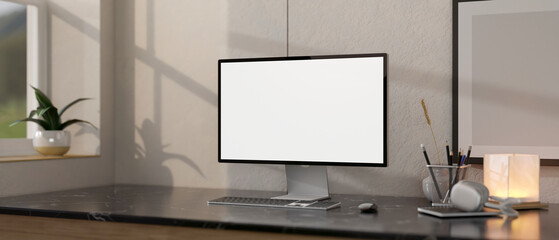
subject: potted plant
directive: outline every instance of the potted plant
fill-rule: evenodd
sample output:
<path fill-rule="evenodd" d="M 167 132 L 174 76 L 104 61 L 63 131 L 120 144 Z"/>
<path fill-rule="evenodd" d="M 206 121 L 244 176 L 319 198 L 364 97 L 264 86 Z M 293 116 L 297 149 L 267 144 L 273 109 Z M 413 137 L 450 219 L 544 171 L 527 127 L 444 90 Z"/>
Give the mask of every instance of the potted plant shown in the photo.
<path fill-rule="evenodd" d="M 71 136 L 70 132 L 64 130 L 66 127 L 79 122 L 88 124 L 95 128 L 97 128 L 89 122 L 77 119 L 72 119 L 62 122 L 61 117 L 62 115 L 68 108 L 81 101 L 88 100 L 91 98 L 80 98 L 75 100 L 64 107 L 60 111 L 56 108 L 48 97 L 41 91 L 33 86 L 30 86 L 34 89 L 36 98 L 39 104 L 36 110 L 32 110 L 27 118 L 15 121 L 9 125 L 10 127 L 21 122 L 34 122 L 44 129 L 43 130 L 39 130 L 34 134 L 33 145 L 36 151 L 44 155 L 63 155 L 69 151 L 70 147 Z M 36 116 L 39 118 L 32 118 Z"/>

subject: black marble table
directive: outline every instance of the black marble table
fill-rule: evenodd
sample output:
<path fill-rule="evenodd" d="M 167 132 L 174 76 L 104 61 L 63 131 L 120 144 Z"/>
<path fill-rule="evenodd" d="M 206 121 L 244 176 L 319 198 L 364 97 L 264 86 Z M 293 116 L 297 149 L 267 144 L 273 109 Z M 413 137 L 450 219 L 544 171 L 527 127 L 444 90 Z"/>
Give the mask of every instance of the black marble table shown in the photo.
<path fill-rule="evenodd" d="M 210 205 L 206 201 L 224 196 L 243 196 L 266 197 L 281 195 L 277 192 L 206 189 L 129 185 L 110 186 L 10 197 L 0 198 L 0 213 L 9 214 L 123 222 L 186 226 L 222 229 L 233 229 L 335 236 L 371 238 L 423 239 L 427 237 L 441 239 L 477 239 L 481 238 L 496 239 L 557 239 L 559 235 L 559 205 L 551 204 L 548 210 L 538 210 L 522 211 L 519 217 L 513 220 L 506 220 L 501 217 L 441 219 L 417 213 L 417 206 L 426 206 L 430 204 L 423 198 L 390 197 L 355 195 L 333 195 L 332 200 L 341 202 L 343 207 L 327 211 Z M 364 202 L 374 202 L 379 206 L 377 214 L 361 214 L 356 206 Z"/>

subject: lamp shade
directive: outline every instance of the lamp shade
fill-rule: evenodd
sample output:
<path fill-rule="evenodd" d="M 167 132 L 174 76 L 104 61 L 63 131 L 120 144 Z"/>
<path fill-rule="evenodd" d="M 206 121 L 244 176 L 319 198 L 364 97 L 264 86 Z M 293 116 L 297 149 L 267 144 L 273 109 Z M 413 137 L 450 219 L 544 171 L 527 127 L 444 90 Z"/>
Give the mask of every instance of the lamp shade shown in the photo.
<path fill-rule="evenodd" d="M 511 197 L 520 199 L 523 202 L 539 202 L 539 182 L 540 162 L 539 155 L 517 154 L 486 154 L 484 157 L 484 184 L 489 190 L 490 195 L 505 198 Z"/>

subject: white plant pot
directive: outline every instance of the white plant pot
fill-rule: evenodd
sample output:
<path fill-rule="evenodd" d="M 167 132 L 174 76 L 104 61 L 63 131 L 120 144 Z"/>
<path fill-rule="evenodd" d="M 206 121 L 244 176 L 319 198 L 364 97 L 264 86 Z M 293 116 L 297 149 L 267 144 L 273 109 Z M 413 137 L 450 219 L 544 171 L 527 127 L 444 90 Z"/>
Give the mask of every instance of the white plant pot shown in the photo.
<path fill-rule="evenodd" d="M 39 130 L 35 132 L 33 140 L 33 146 L 37 152 L 43 155 L 56 155 L 61 156 L 68 152 L 70 148 L 71 136 L 70 132 L 66 131 L 58 130 Z"/>

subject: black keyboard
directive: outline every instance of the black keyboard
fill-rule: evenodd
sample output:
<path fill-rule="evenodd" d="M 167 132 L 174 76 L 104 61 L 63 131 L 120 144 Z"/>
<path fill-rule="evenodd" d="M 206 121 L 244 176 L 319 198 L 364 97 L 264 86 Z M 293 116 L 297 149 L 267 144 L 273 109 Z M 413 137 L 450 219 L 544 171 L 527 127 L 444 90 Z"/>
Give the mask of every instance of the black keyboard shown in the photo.
<path fill-rule="evenodd" d="M 340 207 L 340 202 L 326 201 L 317 201 L 295 200 L 274 199 L 268 198 L 261 198 L 239 197 L 224 197 L 208 201 L 208 204 L 223 205 L 245 206 L 260 207 L 287 208 L 301 209 L 318 210 L 327 210 L 335 208 Z"/>

